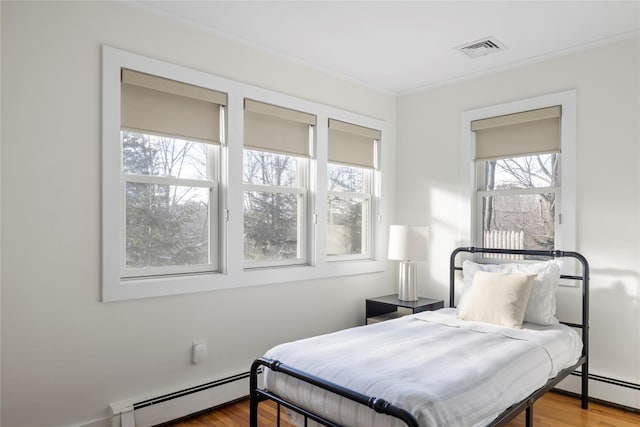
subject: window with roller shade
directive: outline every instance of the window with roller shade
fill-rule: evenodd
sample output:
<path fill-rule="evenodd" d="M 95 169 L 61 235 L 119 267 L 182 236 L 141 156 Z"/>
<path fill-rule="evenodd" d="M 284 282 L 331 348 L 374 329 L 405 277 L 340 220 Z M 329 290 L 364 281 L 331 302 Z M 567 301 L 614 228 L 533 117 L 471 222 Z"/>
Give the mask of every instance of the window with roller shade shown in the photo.
<path fill-rule="evenodd" d="M 342 153 L 340 159 L 329 160 L 329 133 L 335 143 L 344 131 L 329 128 L 329 118 L 386 133 L 386 122 L 305 99 L 298 98 L 103 45 L 102 78 L 102 192 L 102 301 L 114 301 L 372 273 L 384 271 L 386 264 L 378 230 L 382 222 L 381 171 L 375 151 L 381 142 L 368 143 L 368 163 L 355 162 L 352 153 Z M 364 197 L 370 210 L 365 216 L 369 226 L 360 242 L 330 256 L 326 254 L 328 196 L 333 190 L 350 202 L 355 197 L 359 208 Z M 332 150 L 350 148 L 358 145 L 332 144 Z M 346 208 L 336 206 L 334 213 L 346 213 Z M 328 174 L 339 175 L 328 185 Z M 345 168 L 340 171 L 326 172 L 333 168 Z M 371 191 L 371 197 L 357 194 Z"/>
<path fill-rule="evenodd" d="M 309 168 L 316 116 L 306 113 L 245 98 L 244 105 L 243 199 L 244 221 L 244 260 L 246 268 L 309 264 Z"/>
<path fill-rule="evenodd" d="M 219 147 L 223 139 L 224 107 L 227 101 L 226 94 L 209 89 L 124 68 L 121 71 L 121 119 L 122 189 L 124 201 L 121 276 L 125 278 L 219 271 L 218 217 Z"/>
<path fill-rule="evenodd" d="M 377 165 L 377 145 L 381 137 L 380 131 L 329 118 L 328 127 L 328 155 L 327 176 L 328 190 L 326 255 L 330 261 L 371 258 L 372 249 L 374 172 Z"/>
<path fill-rule="evenodd" d="M 562 110 L 560 105 L 472 121 L 471 128 L 475 135 L 476 196 L 475 200 L 476 244 L 480 246 L 498 248 L 553 250 L 555 248 L 561 196 L 560 168 L 561 156 L 561 122 Z"/>

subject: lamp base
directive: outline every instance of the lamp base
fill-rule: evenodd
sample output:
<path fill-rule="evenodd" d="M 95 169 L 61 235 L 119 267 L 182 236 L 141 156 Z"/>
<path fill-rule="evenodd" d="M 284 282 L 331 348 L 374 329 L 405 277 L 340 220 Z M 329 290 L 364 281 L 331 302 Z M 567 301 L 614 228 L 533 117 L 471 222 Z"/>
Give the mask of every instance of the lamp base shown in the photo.
<path fill-rule="evenodd" d="M 405 301 L 418 301 L 417 288 L 417 267 L 416 263 L 408 261 L 401 261 L 399 267 L 399 280 L 398 299 Z"/>

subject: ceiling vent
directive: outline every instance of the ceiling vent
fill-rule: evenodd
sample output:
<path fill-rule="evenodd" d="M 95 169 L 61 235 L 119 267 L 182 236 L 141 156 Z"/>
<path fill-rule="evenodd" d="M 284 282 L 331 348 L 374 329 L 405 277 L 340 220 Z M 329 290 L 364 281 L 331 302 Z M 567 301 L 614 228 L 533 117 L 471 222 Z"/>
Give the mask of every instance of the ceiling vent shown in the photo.
<path fill-rule="evenodd" d="M 483 38 L 473 42 L 456 47 L 454 49 L 459 51 L 471 58 L 475 58 L 508 49 L 504 44 L 495 38 L 494 36 Z"/>

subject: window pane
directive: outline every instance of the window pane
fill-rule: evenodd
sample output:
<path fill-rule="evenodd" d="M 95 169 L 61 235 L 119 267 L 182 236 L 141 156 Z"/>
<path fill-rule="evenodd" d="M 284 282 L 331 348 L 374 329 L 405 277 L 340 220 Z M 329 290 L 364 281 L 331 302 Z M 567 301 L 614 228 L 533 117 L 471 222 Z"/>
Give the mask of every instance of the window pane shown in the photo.
<path fill-rule="evenodd" d="M 209 206 L 210 190 L 206 188 L 196 188 L 180 186 L 137 183 L 126 183 L 126 268 L 160 267 L 210 264 L 209 245 Z"/>
<path fill-rule="evenodd" d="M 483 242 L 486 247 L 499 248 L 545 250 L 553 250 L 555 238 L 555 194 L 551 193 L 541 194 L 490 196 L 483 197 Z"/>
<path fill-rule="evenodd" d="M 122 131 L 121 135 L 123 147 L 123 172 L 132 174 L 162 176 L 169 176 L 187 179 L 207 179 L 207 153 L 209 144 L 189 141 L 168 137 L 151 135 Z"/>
<path fill-rule="evenodd" d="M 334 255 L 344 255 L 363 254 L 362 220 L 365 204 L 363 200 L 357 199 L 337 197 L 329 197 L 328 202 L 328 220 L 327 253 L 329 256 Z"/>
<path fill-rule="evenodd" d="M 498 190 L 524 188 L 541 188 L 558 186 L 558 164 L 559 156 L 556 152 L 551 154 L 543 154 L 531 156 L 485 161 L 485 183 L 484 190 Z"/>
<path fill-rule="evenodd" d="M 292 156 L 284 155 L 273 153 L 244 149 L 244 162 L 243 179 L 246 184 L 268 185 L 275 186 L 293 187 L 298 186 L 298 171 L 297 158 Z"/>
<path fill-rule="evenodd" d="M 361 168 L 332 164 L 328 164 L 328 191 L 335 191 L 358 192 L 363 192 L 364 173 L 365 169 Z"/>
<path fill-rule="evenodd" d="M 244 252 L 246 261 L 281 260 L 301 258 L 301 254 L 298 253 L 298 200 L 300 196 L 293 194 L 271 192 L 247 191 L 244 194 Z"/>

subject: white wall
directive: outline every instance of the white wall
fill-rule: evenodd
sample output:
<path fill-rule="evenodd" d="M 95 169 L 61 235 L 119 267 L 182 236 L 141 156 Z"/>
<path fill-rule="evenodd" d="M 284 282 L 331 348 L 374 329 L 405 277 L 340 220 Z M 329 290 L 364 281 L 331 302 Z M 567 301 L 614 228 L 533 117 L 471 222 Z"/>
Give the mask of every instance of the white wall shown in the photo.
<path fill-rule="evenodd" d="M 4 2 L 0 3 L 2 112 L 0 177 L 2 294 L 1 304 L 2 422 L 3 427 L 82 425 L 108 416 L 107 404 L 120 399 L 169 391 L 246 371 L 252 359 L 275 343 L 362 323 L 365 297 L 392 292 L 392 272 L 335 279 L 301 282 L 105 304 L 100 302 L 100 207 L 101 44 L 107 45 L 388 121 L 390 134 L 396 134 L 396 98 L 328 75 L 117 2 Z M 430 224 L 432 237 L 431 258 L 421 277 L 431 277 L 420 294 L 445 298 L 449 250 L 459 243 L 459 120 L 463 110 L 574 88 L 578 97 L 578 247 L 592 262 L 592 368 L 595 373 L 640 383 L 639 289 L 640 285 L 639 94 L 638 39 L 634 39 L 399 98 L 398 102 L 398 169 L 386 174 L 383 191 L 388 207 L 395 206 L 397 221 Z M 188 363 L 191 341 L 204 338 L 210 350 L 205 364 L 195 366 Z M 640 407 L 634 394 L 600 391 L 600 396 Z M 386 157 L 392 165 L 396 157 L 394 141 L 387 141 Z"/>
<path fill-rule="evenodd" d="M 103 44 L 384 120 L 388 123 L 390 136 L 395 135 L 395 97 L 285 60 L 119 2 L 1 2 L 2 71 L 2 162 L 1 166 L 2 244 L 2 334 L 2 423 L 3 427 L 82 425 L 108 417 L 108 404 L 117 400 L 168 392 L 247 371 L 252 360 L 276 343 L 363 323 L 365 297 L 392 293 L 392 272 L 314 281 L 285 283 L 213 292 L 112 303 L 100 303 L 101 145 L 101 48 Z M 191 341 L 204 338 L 210 350 L 205 364 L 190 365 Z M 390 169 L 382 186 L 387 207 L 393 206 L 394 170 Z M 390 137 L 384 148 L 389 166 L 395 163 L 394 142 Z M 383 213 L 388 220 L 390 207 Z"/>
<path fill-rule="evenodd" d="M 431 225 L 431 260 L 422 276 L 431 276 L 430 284 L 423 284 L 422 294 L 446 298 L 448 276 L 444 267 L 451 248 L 460 243 L 462 209 L 466 209 L 460 179 L 460 117 L 462 111 L 576 88 L 577 99 L 577 249 L 589 259 L 591 266 L 591 369 L 593 373 L 640 384 L 640 218 L 640 40 L 634 37 L 571 54 L 400 97 L 398 101 L 397 193 L 396 220 L 400 222 L 425 222 Z M 592 382 L 593 395 L 602 399 L 640 408 L 640 392 Z M 564 297 L 559 304 L 559 313 L 575 311 Z"/>

